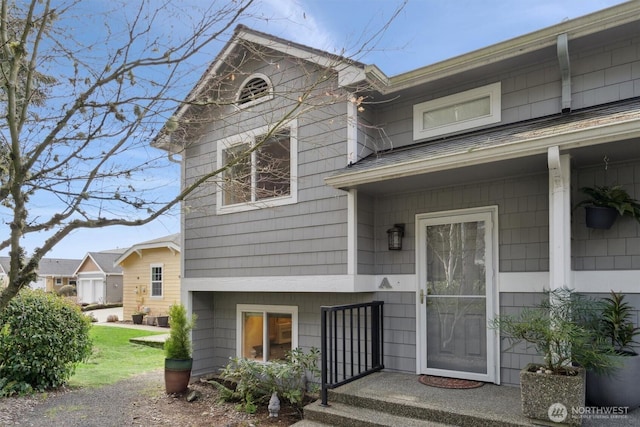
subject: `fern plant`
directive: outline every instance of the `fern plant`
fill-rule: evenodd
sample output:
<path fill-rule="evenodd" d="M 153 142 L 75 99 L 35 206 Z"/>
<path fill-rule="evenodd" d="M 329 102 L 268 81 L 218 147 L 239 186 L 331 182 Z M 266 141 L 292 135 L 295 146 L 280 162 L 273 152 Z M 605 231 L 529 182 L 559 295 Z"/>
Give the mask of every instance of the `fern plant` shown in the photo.
<path fill-rule="evenodd" d="M 619 185 L 613 186 L 604 186 L 584 187 L 579 190 L 590 197 L 578 203 L 575 207 L 586 206 L 592 206 L 613 208 L 622 216 L 629 216 L 640 222 L 640 204 L 638 200 L 634 199 Z"/>

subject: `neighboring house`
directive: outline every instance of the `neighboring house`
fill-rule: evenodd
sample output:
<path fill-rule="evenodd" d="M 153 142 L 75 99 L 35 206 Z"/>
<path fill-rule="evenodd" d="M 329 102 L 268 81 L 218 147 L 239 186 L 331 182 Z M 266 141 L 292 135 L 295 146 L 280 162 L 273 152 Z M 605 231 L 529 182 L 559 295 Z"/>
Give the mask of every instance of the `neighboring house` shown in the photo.
<path fill-rule="evenodd" d="M 38 267 L 38 273 L 37 281 L 31 284 L 31 287 L 35 289 L 42 289 L 48 292 L 58 292 L 62 286 L 69 285 L 77 286 L 75 272 L 82 260 L 75 259 L 44 258 L 40 260 Z"/>
<path fill-rule="evenodd" d="M 77 259 L 43 258 L 39 263 L 36 280 L 29 285 L 33 289 L 40 289 L 49 292 L 58 292 L 62 286 L 69 285 L 76 286 L 76 280 L 75 271 L 81 260 Z M 10 266 L 10 257 L 0 257 L 0 287 L 5 286 L 8 280 L 8 274 Z"/>
<path fill-rule="evenodd" d="M 123 319 L 131 319 L 131 315 L 137 311 L 148 310 L 148 316 L 168 315 L 169 307 L 175 303 L 180 303 L 180 233 L 167 236 L 133 245 L 115 260 L 115 265 L 122 269 L 123 277 Z"/>
<path fill-rule="evenodd" d="M 6 287 L 8 282 L 8 275 L 10 267 L 10 258 L 8 257 L 0 257 L 0 288 Z"/>
<path fill-rule="evenodd" d="M 77 294 L 78 302 L 82 304 L 103 303 L 120 303 L 123 299 L 123 276 L 122 269 L 118 266 L 113 265 L 115 261 L 126 250 L 122 249 L 97 252 L 88 252 L 77 267 L 75 273 L 77 277 Z"/>
<path fill-rule="evenodd" d="M 391 370 L 480 380 L 493 383 L 519 384 L 518 370 L 537 357 L 530 350 L 502 345 L 497 332 L 485 327 L 492 315 L 535 304 L 546 289 L 566 286 L 589 294 L 607 294 L 611 288 L 625 293 L 636 308 L 640 306 L 640 224 L 623 217 L 609 231 L 586 229 L 583 208 L 572 212 L 583 186 L 619 184 L 640 199 L 640 1 L 621 5 L 390 78 L 373 65 L 361 64 L 240 26 L 189 97 L 175 116 L 199 124 L 183 132 L 160 132 L 153 145 L 183 154 L 183 183 L 188 184 L 232 160 L 238 150 L 249 149 L 299 100 L 317 101 L 318 107 L 303 106 L 296 118 L 289 117 L 249 161 L 238 163 L 184 202 L 182 302 L 200 318 L 193 334 L 194 375 L 215 372 L 235 355 L 267 360 L 278 356 L 267 348 L 320 347 L 320 307 L 384 300 L 384 367 Z M 262 151 L 270 149 L 280 174 L 279 191 L 260 198 L 262 176 L 255 175 Z M 304 98 L 301 88 L 317 78 L 325 78 L 311 98 Z M 392 229 L 400 233 L 401 250 L 388 250 Z M 331 104 L 318 102 L 323 94 L 336 100 Z"/>

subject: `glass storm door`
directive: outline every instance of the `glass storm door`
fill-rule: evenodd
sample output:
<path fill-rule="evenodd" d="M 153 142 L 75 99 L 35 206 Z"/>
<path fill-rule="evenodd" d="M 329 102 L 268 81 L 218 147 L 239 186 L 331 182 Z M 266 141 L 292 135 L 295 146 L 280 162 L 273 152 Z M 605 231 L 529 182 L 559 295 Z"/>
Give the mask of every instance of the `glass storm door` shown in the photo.
<path fill-rule="evenodd" d="M 493 269 L 494 254 L 493 219 L 496 212 L 485 207 L 485 211 L 457 211 L 431 215 L 417 216 L 419 245 L 418 254 L 420 285 L 418 298 L 420 347 L 419 361 L 421 373 L 491 382 L 498 382 L 497 376 L 498 368 L 494 358 L 498 344 L 496 333 L 487 328 L 487 322 L 494 311 L 495 289 Z"/>

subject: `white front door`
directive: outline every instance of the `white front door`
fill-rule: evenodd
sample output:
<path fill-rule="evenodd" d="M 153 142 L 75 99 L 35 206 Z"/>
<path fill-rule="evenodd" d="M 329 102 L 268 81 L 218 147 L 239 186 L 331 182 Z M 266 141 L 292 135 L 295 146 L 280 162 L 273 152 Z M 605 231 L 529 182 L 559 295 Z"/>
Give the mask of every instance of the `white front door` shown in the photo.
<path fill-rule="evenodd" d="M 419 373 L 499 383 L 499 369 L 498 356 L 499 348 L 498 333 L 487 328 L 488 320 L 492 318 L 497 309 L 497 290 L 494 264 L 497 260 L 497 206 L 417 215 L 416 220 L 418 283 L 417 307 L 418 353 Z"/>

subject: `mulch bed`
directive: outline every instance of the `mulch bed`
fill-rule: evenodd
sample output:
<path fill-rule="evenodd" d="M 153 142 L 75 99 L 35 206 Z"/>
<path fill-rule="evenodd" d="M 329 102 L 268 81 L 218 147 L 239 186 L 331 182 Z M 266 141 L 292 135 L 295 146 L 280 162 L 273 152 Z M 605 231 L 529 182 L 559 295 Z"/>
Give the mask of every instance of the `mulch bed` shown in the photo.
<path fill-rule="evenodd" d="M 434 387 L 452 389 L 470 389 L 480 387 L 485 384 L 483 382 L 460 379 L 441 377 L 432 376 L 428 375 L 420 375 L 419 378 L 419 382 L 425 385 Z"/>

